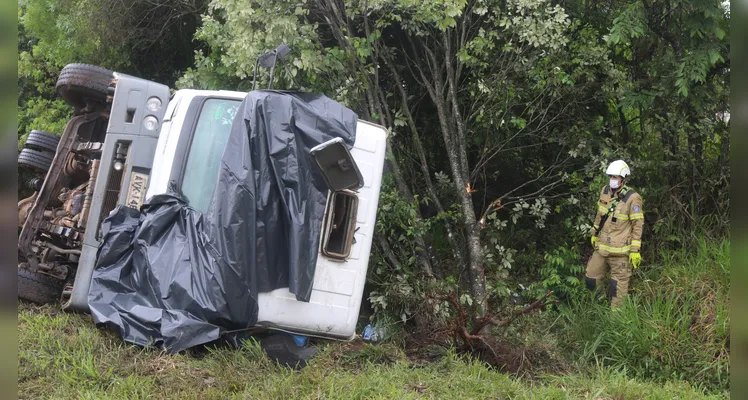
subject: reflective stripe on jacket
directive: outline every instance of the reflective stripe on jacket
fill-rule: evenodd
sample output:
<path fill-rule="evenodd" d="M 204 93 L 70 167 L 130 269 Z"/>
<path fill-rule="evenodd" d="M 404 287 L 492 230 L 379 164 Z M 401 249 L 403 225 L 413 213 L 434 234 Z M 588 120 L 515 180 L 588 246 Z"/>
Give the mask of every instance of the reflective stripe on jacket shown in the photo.
<path fill-rule="evenodd" d="M 602 256 L 626 254 L 633 252 L 639 252 L 641 245 L 641 238 L 644 220 L 644 214 L 641 195 L 626 186 L 619 192 L 613 193 L 609 186 L 605 186 L 600 194 L 593 230 L 593 234 L 598 228 L 602 218 L 619 194 L 623 194 L 614 210 L 610 215 L 598 235 L 596 249 Z"/>

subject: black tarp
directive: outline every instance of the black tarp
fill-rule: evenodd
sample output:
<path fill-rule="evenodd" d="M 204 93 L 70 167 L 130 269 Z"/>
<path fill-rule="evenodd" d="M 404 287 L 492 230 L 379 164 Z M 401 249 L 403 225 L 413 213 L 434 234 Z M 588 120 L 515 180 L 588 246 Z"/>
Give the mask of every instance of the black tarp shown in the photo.
<path fill-rule="evenodd" d="M 171 193 L 155 196 L 138 211 L 120 206 L 103 222 L 103 236 L 89 294 L 89 306 L 96 323 L 115 327 L 126 341 L 141 345 L 154 345 L 174 352 L 221 338 L 235 341 L 256 323 L 258 311 L 256 294 L 286 287 L 301 301 L 310 300 L 328 188 L 309 154 L 311 148 L 334 138 L 342 138 L 349 148 L 354 144 L 357 114 L 324 96 L 314 94 L 271 91 L 254 91 L 249 93 L 238 109 L 222 158 L 216 185 L 208 212 L 202 214 L 186 205 L 179 194 L 179 183 L 173 181 Z"/>

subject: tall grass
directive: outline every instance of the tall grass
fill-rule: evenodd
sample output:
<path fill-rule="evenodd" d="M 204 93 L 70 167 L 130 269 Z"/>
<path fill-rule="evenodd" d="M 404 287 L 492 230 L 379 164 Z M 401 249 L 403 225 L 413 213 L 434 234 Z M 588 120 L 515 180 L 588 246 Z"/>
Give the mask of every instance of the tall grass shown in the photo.
<path fill-rule="evenodd" d="M 607 305 L 585 299 L 577 300 L 562 310 L 562 322 L 568 347 L 580 363 L 601 365 L 627 371 L 635 376 L 661 382 L 675 379 L 688 381 L 695 385 L 716 393 L 729 391 L 729 327 L 730 239 L 713 240 L 699 238 L 690 246 L 660 254 L 661 263 L 643 267 L 635 273 L 632 283 L 633 287 L 623 307 L 612 312 Z"/>

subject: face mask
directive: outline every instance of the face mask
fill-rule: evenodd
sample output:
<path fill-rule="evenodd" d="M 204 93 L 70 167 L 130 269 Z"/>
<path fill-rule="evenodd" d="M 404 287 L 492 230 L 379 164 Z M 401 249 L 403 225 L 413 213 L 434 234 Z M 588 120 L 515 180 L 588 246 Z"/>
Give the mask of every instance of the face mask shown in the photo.
<path fill-rule="evenodd" d="M 620 185 L 619 180 L 611 178 L 610 181 L 610 187 L 613 189 L 617 189 Z"/>

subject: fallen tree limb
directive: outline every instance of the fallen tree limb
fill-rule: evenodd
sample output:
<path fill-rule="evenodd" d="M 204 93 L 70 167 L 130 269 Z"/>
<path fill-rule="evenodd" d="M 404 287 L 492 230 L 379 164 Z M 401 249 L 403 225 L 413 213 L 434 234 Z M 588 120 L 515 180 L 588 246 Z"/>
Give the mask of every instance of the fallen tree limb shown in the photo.
<path fill-rule="evenodd" d="M 514 310 L 509 316 L 501 320 L 497 319 L 495 314 L 489 314 L 474 319 L 474 325 L 472 330 L 467 329 L 470 319 L 465 309 L 458 300 L 454 292 L 437 296 L 438 300 L 443 300 L 449 302 L 454 308 L 457 314 L 453 320 L 449 324 L 453 337 L 456 342 L 461 339 L 462 343 L 472 349 L 477 348 L 490 351 L 494 357 L 497 357 L 494 349 L 485 339 L 482 335 L 482 331 L 488 326 L 505 327 L 510 325 L 518 316 L 524 315 L 541 308 L 559 302 L 556 300 L 546 301 L 554 292 L 548 291 L 545 295 L 531 303 L 519 309 Z"/>
<path fill-rule="evenodd" d="M 486 326 L 491 325 L 499 327 L 505 327 L 511 324 L 513 320 L 522 315 L 527 314 L 535 310 L 558 302 L 556 299 L 548 302 L 544 302 L 552 295 L 553 291 L 548 291 L 545 295 L 533 302 L 518 310 L 514 310 L 510 316 L 505 319 L 500 321 L 495 319 L 495 317 L 491 315 L 487 315 L 476 319 L 476 324 L 472 332 L 473 336 L 479 334 Z"/>

